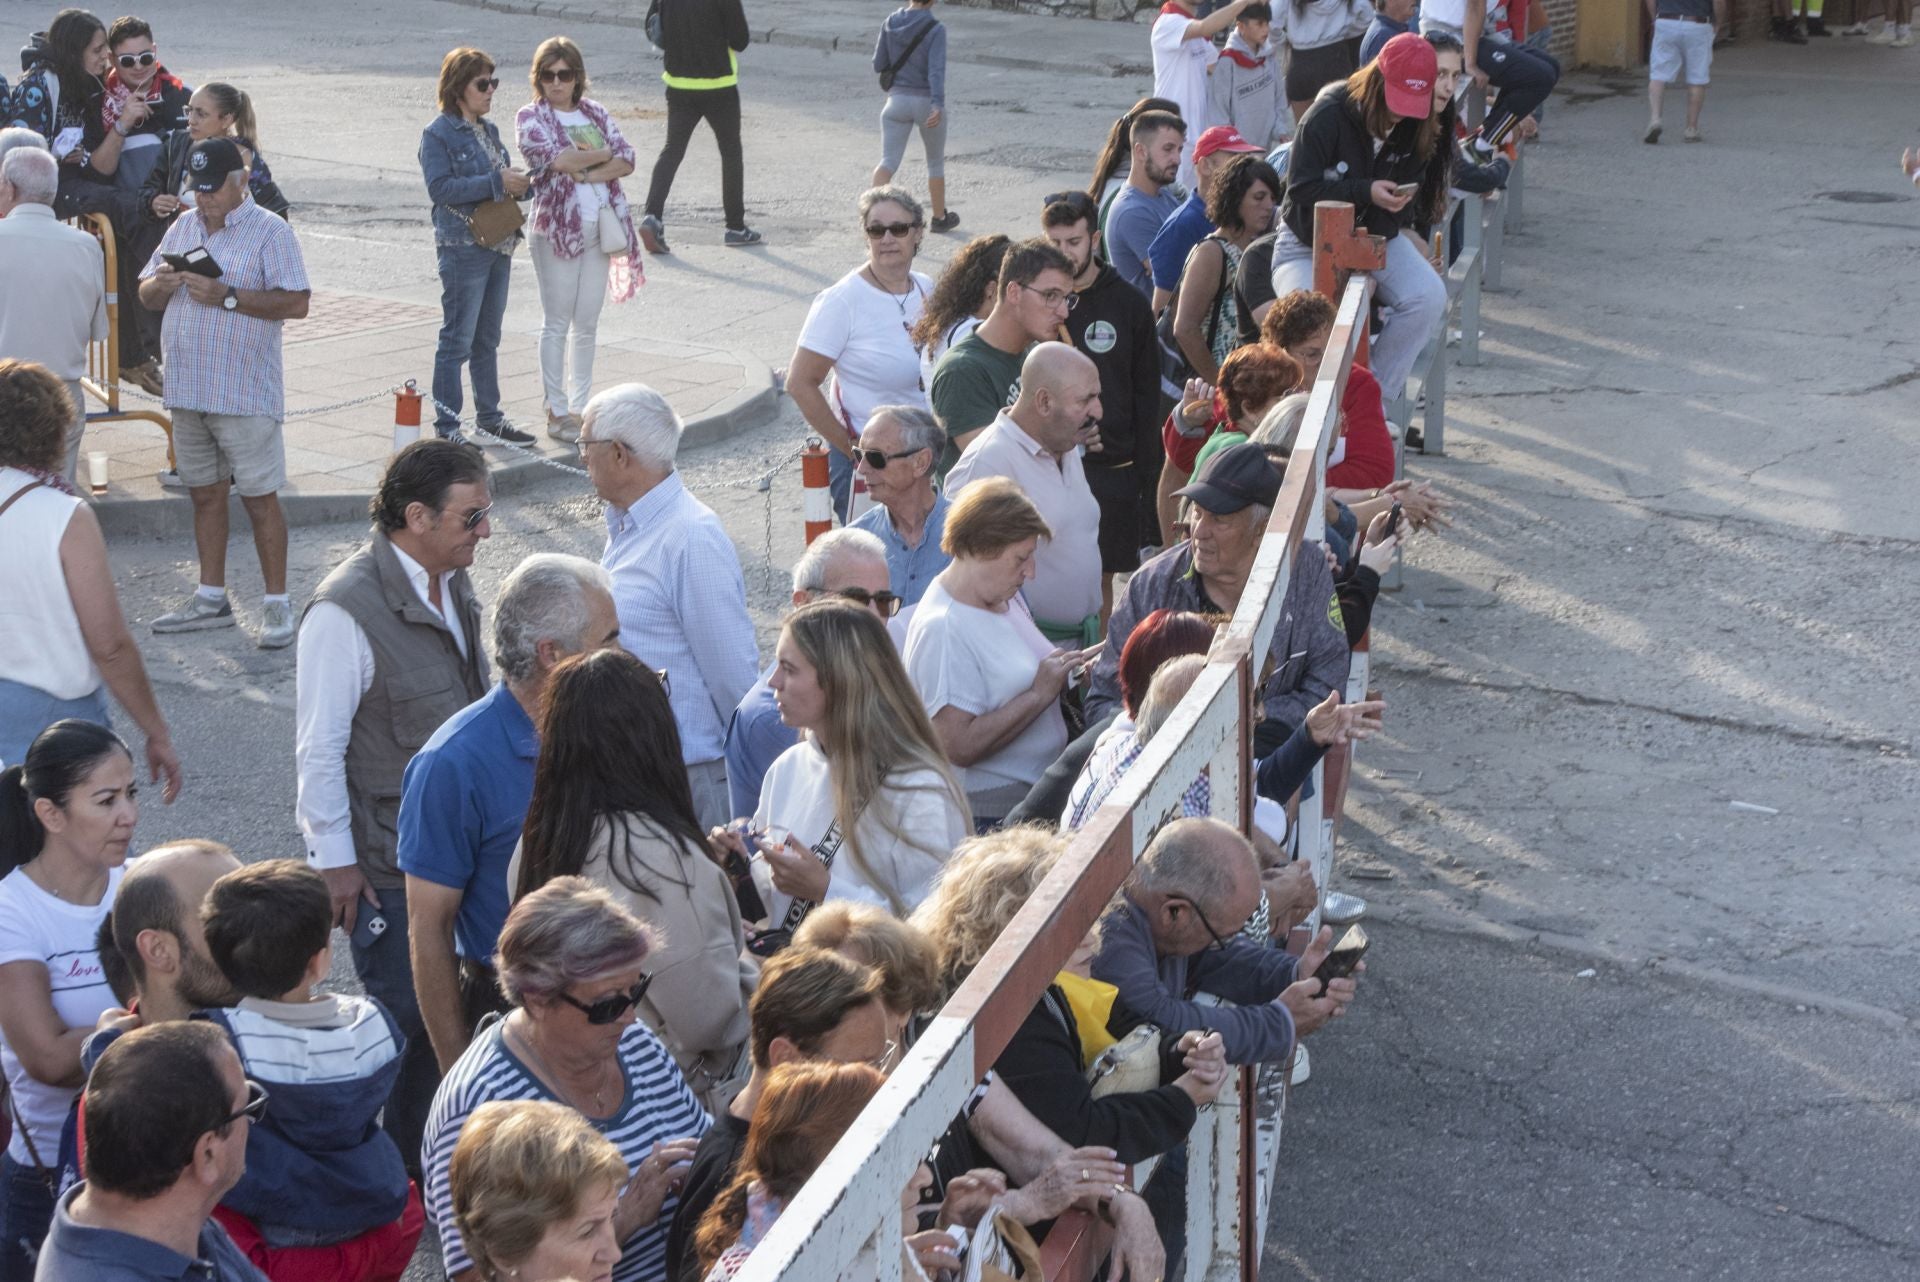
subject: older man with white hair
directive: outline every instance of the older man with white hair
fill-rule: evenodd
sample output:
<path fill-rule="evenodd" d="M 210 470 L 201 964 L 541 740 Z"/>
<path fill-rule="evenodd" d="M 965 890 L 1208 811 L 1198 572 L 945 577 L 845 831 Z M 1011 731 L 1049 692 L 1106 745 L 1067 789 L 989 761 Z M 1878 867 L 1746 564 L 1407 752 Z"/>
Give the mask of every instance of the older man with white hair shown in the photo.
<path fill-rule="evenodd" d="M 875 408 L 855 445 L 856 472 L 865 482 L 875 506 L 851 523 L 852 528 L 875 534 L 884 547 L 893 590 L 905 606 L 914 606 L 951 559 L 942 546 L 948 499 L 934 484 L 934 473 L 945 444 L 945 434 L 929 410 L 901 405 L 886 405 Z"/>
<path fill-rule="evenodd" d="M 81 380 L 86 371 L 87 344 L 109 336 L 103 250 L 92 234 L 59 223 L 52 207 L 58 187 L 58 165 L 36 132 L 14 127 L 0 133 L 0 278 L 0 356 L 39 363 L 65 382 L 75 405 L 74 424 L 67 436 L 65 479 L 73 481 L 83 432 L 85 403 Z"/>
<path fill-rule="evenodd" d="M 758 677 L 757 648 L 738 555 L 718 516 L 689 492 L 675 468 L 683 424 L 662 394 L 642 384 L 627 383 L 605 390 L 588 403 L 578 444 L 595 491 L 606 504 L 608 539 L 601 561 L 612 577 L 622 647 L 666 675 L 697 817 L 705 828 L 723 824 L 731 817 L 724 752 L 727 721 Z"/>
<path fill-rule="evenodd" d="M 791 602 L 796 608 L 820 597 L 838 596 L 854 601 L 887 620 L 897 614 L 903 601 L 890 584 L 888 549 L 877 536 L 863 529 L 840 527 L 816 538 L 793 568 Z M 726 731 L 725 758 L 732 816 L 752 816 L 758 807 L 764 776 L 775 759 L 798 742 L 798 733 L 782 721 L 770 683 L 773 671 L 770 665 L 735 709 Z"/>
<path fill-rule="evenodd" d="M 609 573 L 596 563 L 577 556 L 548 553 L 528 557 L 508 576 L 493 610 L 493 656 L 501 677 L 491 691 L 441 724 L 405 768 L 398 817 L 397 863 L 405 875 L 410 954 L 420 1013 L 441 1073 L 451 1070 L 483 1016 L 506 1009 L 492 961 L 509 906 L 508 870 L 531 799 L 539 747 L 534 719 L 551 670 L 565 657 L 619 645 L 619 629 Z"/>

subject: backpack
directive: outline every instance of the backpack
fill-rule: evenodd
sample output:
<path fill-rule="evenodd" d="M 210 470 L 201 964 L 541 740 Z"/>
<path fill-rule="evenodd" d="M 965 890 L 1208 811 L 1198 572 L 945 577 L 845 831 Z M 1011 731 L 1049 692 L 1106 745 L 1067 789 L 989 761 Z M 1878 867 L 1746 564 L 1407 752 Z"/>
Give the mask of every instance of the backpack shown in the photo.
<path fill-rule="evenodd" d="M 879 72 L 879 83 L 882 90 L 890 93 L 898 73 L 902 69 L 921 43 L 931 32 L 941 24 L 935 20 L 921 26 L 906 46 L 902 53 L 887 67 Z"/>
<path fill-rule="evenodd" d="M 651 0 L 644 19 L 644 32 L 650 44 L 664 52 L 665 48 L 662 29 L 662 0 Z"/>

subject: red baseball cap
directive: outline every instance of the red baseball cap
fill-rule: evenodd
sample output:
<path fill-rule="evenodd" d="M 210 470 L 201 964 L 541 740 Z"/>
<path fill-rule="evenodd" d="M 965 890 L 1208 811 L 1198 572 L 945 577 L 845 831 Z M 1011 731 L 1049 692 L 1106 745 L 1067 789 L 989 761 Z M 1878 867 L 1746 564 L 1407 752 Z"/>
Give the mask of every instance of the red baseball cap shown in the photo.
<path fill-rule="evenodd" d="M 1422 36 L 1407 31 L 1390 39 L 1376 58 L 1385 82 L 1385 99 L 1388 109 L 1399 116 L 1423 119 L 1432 114 L 1434 85 L 1437 75 L 1437 56 L 1435 48 Z"/>
<path fill-rule="evenodd" d="M 1196 142 L 1193 155 L 1195 161 L 1218 152 L 1255 153 L 1263 150 L 1248 142 L 1237 129 L 1230 125 L 1216 125 L 1205 130 Z"/>

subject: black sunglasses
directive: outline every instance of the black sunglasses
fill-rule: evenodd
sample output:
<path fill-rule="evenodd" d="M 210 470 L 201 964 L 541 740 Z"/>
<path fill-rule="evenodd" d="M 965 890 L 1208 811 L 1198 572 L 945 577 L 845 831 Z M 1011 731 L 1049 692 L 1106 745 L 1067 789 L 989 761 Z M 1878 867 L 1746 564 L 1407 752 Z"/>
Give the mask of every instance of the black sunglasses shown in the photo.
<path fill-rule="evenodd" d="M 461 518 L 463 529 L 469 532 L 473 531 L 488 518 L 493 508 L 492 503 L 486 506 L 475 510 Z"/>
<path fill-rule="evenodd" d="M 137 54 L 123 54 L 116 57 L 119 68 L 131 70 L 136 67 L 144 67 L 151 66 L 158 60 L 155 51 L 150 50 Z"/>
<path fill-rule="evenodd" d="M 247 1102 L 240 1108 L 223 1118 L 217 1129 L 222 1128 L 243 1117 L 254 1123 L 258 1123 L 265 1113 L 269 1098 L 268 1092 L 257 1082 L 251 1079 L 246 1079 L 248 1097 Z"/>
<path fill-rule="evenodd" d="M 1097 216 L 1097 207 L 1089 192 L 1078 189 L 1051 194 L 1043 198 L 1043 209 L 1049 208 L 1055 205 L 1067 205 L 1079 212 Z"/>
<path fill-rule="evenodd" d="M 500 78 L 496 77 L 481 77 L 472 82 L 472 87 L 484 92 L 493 92 L 502 82 Z"/>
<path fill-rule="evenodd" d="M 571 84 L 575 78 L 575 73 L 572 67 L 552 67 L 542 70 L 539 75 L 539 79 L 544 83 L 549 82 L 557 82 L 563 84 Z"/>
<path fill-rule="evenodd" d="M 922 225 L 917 222 L 897 222 L 888 224 L 872 223 L 865 225 L 865 232 L 869 239 L 878 240 L 890 234 L 897 239 L 905 239 L 914 230 Z"/>
<path fill-rule="evenodd" d="M 856 452 L 860 460 L 864 461 L 869 468 L 877 471 L 884 470 L 892 460 L 910 457 L 922 451 L 918 449 L 888 453 L 875 449 L 857 449 Z"/>
<path fill-rule="evenodd" d="M 563 991 L 559 995 L 563 1001 L 582 1012 L 590 1025 L 603 1026 L 615 1023 L 631 1008 L 637 1005 L 643 998 L 651 982 L 651 976 L 643 973 L 638 981 L 627 992 L 602 998 L 590 1003 L 582 1003 Z"/>
<path fill-rule="evenodd" d="M 904 599 L 888 591 L 872 593 L 863 588 L 851 587 L 838 590 L 833 595 L 853 601 L 863 606 L 871 606 L 884 618 L 892 618 L 899 612 Z"/>

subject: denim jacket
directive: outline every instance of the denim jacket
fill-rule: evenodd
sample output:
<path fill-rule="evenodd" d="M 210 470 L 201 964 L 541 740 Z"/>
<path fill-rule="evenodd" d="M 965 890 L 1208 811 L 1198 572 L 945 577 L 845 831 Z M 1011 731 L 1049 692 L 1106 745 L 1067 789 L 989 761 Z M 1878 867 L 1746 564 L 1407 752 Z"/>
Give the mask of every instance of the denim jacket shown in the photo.
<path fill-rule="evenodd" d="M 478 123 L 489 144 L 483 147 L 473 128 L 457 116 L 441 114 L 424 130 L 418 154 L 427 190 L 433 203 L 432 214 L 436 247 L 463 247 L 475 244 L 464 215 L 469 216 L 480 203 L 506 198 L 498 157 L 512 160 L 495 125 L 483 117 Z M 496 249 L 510 254 L 520 238 L 518 233 Z"/>

